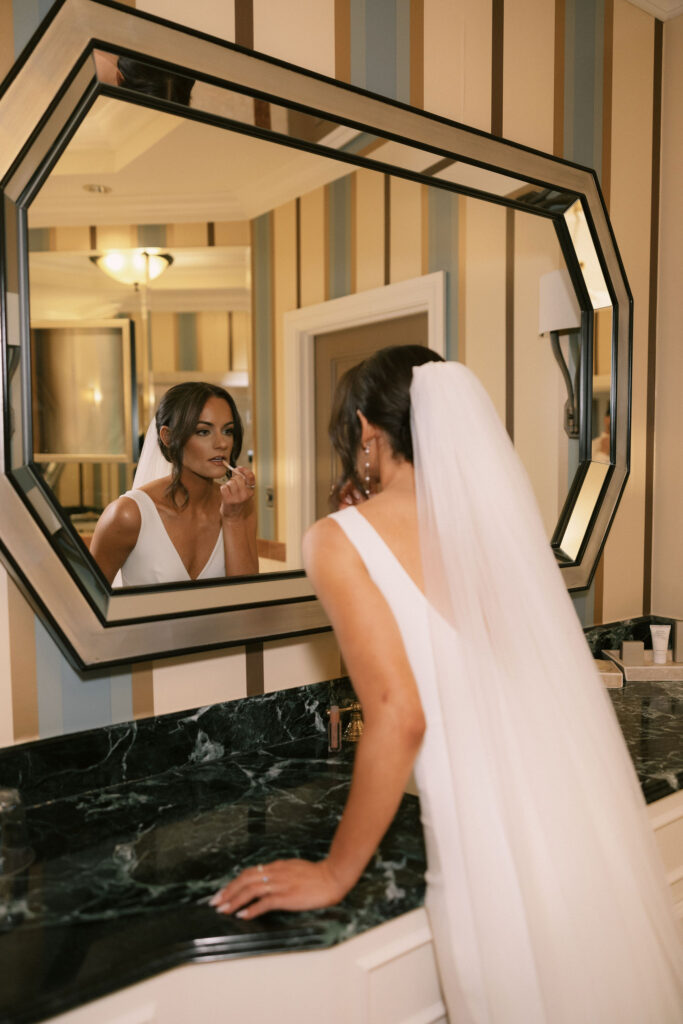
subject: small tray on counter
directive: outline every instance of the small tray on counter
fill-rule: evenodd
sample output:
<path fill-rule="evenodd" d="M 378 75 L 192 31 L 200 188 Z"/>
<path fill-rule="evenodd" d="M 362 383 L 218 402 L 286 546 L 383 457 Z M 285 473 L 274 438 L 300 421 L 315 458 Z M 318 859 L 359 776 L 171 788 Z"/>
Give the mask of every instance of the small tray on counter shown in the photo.
<path fill-rule="evenodd" d="M 623 673 L 625 681 L 683 681 L 683 662 L 673 662 L 671 650 L 667 651 L 667 664 L 654 664 L 652 650 L 644 650 L 644 664 L 628 664 L 622 661 L 618 650 L 602 650 L 602 655 L 616 664 Z"/>

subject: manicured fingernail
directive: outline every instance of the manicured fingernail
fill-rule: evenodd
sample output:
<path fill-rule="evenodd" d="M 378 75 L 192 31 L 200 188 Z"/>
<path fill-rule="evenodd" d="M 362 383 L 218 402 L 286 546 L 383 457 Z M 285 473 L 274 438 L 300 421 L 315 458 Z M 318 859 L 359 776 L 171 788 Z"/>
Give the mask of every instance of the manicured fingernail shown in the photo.
<path fill-rule="evenodd" d="M 234 915 L 238 918 L 243 919 L 248 917 L 248 912 L 246 909 L 238 912 Z"/>
<path fill-rule="evenodd" d="M 217 913 L 226 914 L 230 912 L 230 905 L 229 903 L 226 903 L 218 907 Z"/>

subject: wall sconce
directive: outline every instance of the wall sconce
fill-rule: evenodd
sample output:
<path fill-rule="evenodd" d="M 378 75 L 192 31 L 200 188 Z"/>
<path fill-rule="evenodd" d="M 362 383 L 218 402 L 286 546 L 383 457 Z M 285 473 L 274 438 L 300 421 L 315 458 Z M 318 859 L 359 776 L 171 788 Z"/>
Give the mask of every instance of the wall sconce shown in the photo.
<path fill-rule="evenodd" d="M 564 407 L 564 428 L 569 438 L 579 438 L 578 378 L 580 366 L 580 358 L 575 371 L 575 378 L 573 382 L 568 365 L 561 350 L 559 338 L 560 334 L 568 334 L 580 330 L 581 322 L 581 315 L 577 300 L 566 268 L 541 275 L 539 282 L 539 335 L 549 334 L 553 353 L 562 373 L 567 389 L 567 400 Z"/>
<path fill-rule="evenodd" d="M 97 256 L 90 256 L 91 261 L 101 270 L 110 277 L 122 284 L 133 285 L 137 289 L 140 284 L 145 284 L 159 277 L 173 262 L 172 255 L 165 253 L 161 253 L 156 249 L 137 249 L 133 250 L 113 250 Z"/>

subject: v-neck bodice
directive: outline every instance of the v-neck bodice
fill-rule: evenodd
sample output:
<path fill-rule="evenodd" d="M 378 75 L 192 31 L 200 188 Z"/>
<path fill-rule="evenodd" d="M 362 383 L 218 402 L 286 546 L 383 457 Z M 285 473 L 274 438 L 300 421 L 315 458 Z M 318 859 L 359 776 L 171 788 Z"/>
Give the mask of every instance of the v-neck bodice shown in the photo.
<path fill-rule="evenodd" d="M 168 533 L 154 501 L 147 493 L 139 489 L 127 491 L 124 496 L 133 499 L 140 509 L 141 525 L 136 544 L 121 569 L 121 586 L 131 586 L 183 582 L 221 577 L 225 576 L 225 563 L 223 534 L 221 529 L 212 552 L 198 576 L 191 577 Z"/>

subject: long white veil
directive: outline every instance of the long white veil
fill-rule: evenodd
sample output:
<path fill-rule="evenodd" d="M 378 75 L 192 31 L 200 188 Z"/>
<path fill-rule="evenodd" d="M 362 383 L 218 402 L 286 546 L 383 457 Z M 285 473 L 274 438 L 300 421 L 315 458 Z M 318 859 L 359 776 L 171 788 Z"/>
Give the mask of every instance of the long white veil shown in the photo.
<path fill-rule="evenodd" d="M 163 455 L 159 447 L 156 421 L 153 416 L 147 430 L 133 480 L 132 489 L 138 489 L 152 481 L 169 475 L 171 469 L 170 464 Z M 115 589 L 123 586 L 121 569 L 116 574 L 111 586 Z"/>
<path fill-rule="evenodd" d="M 169 475 L 171 471 L 171 466 L 162 453 L 159 447 L 156 421 L 153 417 L 148 427 L 133 481 L 133 489 L 139 488 L 152 481 Z"/>
<path fill-rule="evenodd" d="M 683 969 L 677 925 L 642 795 L 623 738 L 548 542 L 526 473 L 483 386 L 461 363 L 429 363 L 414 368 L 411 410 L 420 534 L 439 702 L 447 736 L 449 801 L 453 807 L 458 869 L 452 864 L 451 921 L 466 955 L 456 982 L 469 1007 L 462 1020 L 479 1024 L 678 1023 L 683 1005 Z"/>

